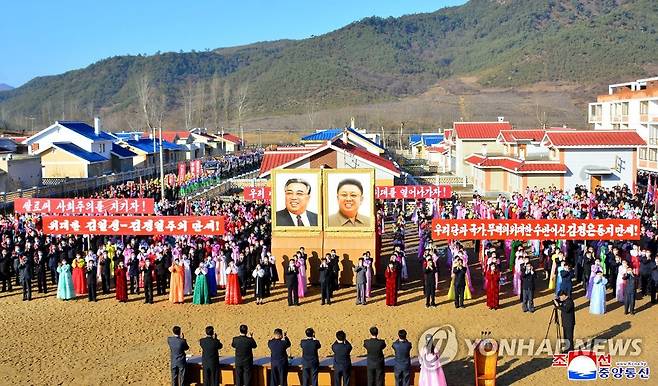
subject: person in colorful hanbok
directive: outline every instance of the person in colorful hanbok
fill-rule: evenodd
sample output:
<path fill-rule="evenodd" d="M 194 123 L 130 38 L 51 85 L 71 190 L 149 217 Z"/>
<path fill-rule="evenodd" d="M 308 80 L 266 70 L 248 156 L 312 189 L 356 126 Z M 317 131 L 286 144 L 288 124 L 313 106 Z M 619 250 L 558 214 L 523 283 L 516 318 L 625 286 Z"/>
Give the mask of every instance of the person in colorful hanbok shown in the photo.
<path fill-rule="evenodd" d="M 307 284 L 306 267 L 306 260 L 302 255 L 298 253 L 297 258 L 295 262 L 295 266 L 297 267 L 298 272 L 297 276 L 298 276 L 297 280 L 298 286 L 298 297 L 301 298 L 305 297 L 306 288 Z"/>
<path fill-rule="evenodd" d="M 616 280 L 616 298 L 619 303 L 624 303 L 624 292 L 627 282 L 623 278 L 626 273 L 628 269 L 628 264 L 626 260 L 622 260 L 618 272 Z"/>
<path fill-rule="evenodd" d="M 127 302 L 128 298 L 127 270 L 123 261 L 119 261 L 118 267 L 115 270 L 115 278 L 116 282 L 115 295 L 116 299 L 120 302 Z"/>
<path fill-rule="evenodd" d="M 262 304 L 265 296 L 266 286 L 265 271 L 261 264 L 257 264 L 253 272 L 252 271 L 252 276 L 254 280 L 254 287 L 256 303 L 258 305 Z"/>
<path fill-rule="evenodd" d="M 427 334 L 425 337 L 425 345 L 419 349 L 419 355 L 418 359 L 420 364 L 419 386 L 448 386 L 441 364 L 439 346 L 435 341 L 433 335 Z"/>
<path fill-rule="evenodd" d="M 193 304 L 210 304 L 210 297 L 207 278 L 208 272 L 204 265 L 200 265 L 195 271 L 195 276 L 196 276 L 194 288 L 193 300 Z"/>
<path fill-rule="evenodd" d="M 72 273 L 73 284 L 76 295 L 83 295 L 87 293 L 86 289 L 85 268 L 85 262 L 83 258 L 78 254 L 76 258 L 73 260 L 72 265 L 73 270 Z"/>
<path fill-rule="evenodd" d="M 589 311 L 591 314 L 602 315 L 605 313 L 606 299 L 606 291 L 607 279 L 603 276 L 603 272 L 600 270 L 598 270 L 595 275 L 593 282 L 592 292 L 591 294 Z"/>
<path fill-rule="evenodd" d="M 170 289 L 169 298 L 170 302 L 175 303 L 183 303 L 184 301 L 185 274 L 185 269 L 181 264 L 179 259 L 175 259 L 172 265 L 169 269 L 171 273 L 170 280 Z"/>
<path fill-rule="evenodd" d="M 74 288 L 73 283 L 71 271 L 71 266 L 67 263 L 66 259 L 62 259 L 61 263 L 57 267 L 58 278 L 57 289 L 57 299 L 68 300 L 75 298 Z"/>
<path fill-rule="evenodd" d="M 230 305 L 234 305 L 241 304 L 242 300 L 239 281 L 237 268 L 234 261 L 231 261 L 226 271 L 227 275 L 227 283 L 225 299 L 225 303 Z"/>
<path fill-rule="evenodd" d="M 591 267 L 591 272 L 587 287 L 586 293 L 585 296 L 588 300 L 589 299 L 591 298 L 592 290 L 594 284 L 594 280 L 598 271 L 602 271 L 601 268 L 600 261 L 597 259 Z"/>
<path fill-rule="evenodd" d="M 216 267 L 216 263 L 214 259 L 209 255 L 206 259 L 206 263 L 205 267 L 207 271 L 206 276 L 205 274 L 208 287 L 208 292 L 211 298 L 217 295 Z"/>
<path fill-rule="evenodd" d="M 187 255 L 183 255 L 182 262 L 182 266 L 184 270 L 184 288 L 183 286 L 184 295 L 189 296 L 187 295 L 192 295 L 193 289 L 192 277 L 191 266 L 191 260 Z"/>

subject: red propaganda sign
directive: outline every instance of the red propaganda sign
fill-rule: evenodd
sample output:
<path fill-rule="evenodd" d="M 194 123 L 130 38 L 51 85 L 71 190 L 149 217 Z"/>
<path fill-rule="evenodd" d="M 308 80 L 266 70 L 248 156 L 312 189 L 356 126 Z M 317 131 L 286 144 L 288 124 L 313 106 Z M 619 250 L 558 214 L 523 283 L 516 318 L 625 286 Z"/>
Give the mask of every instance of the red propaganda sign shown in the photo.
<path fill-rule="evenodd" d="M 271 187 L 245 187 L 243 191 L 244 199 L 250 201 L 271 201 Z"/>
<path fill-rule="evenodd" d="M 150 198 L 128 198 L 106 199 L 65 199 L 43 198 L 17 198 L 14 202 L 15 213 L 59 214 L 64 214 L 68 215 L 79 214 L 95 215 L 114 214 L 154 214 L 154 199 Z"/>
<path fill-rule="evenodd" d="M 182 184 L 185 180 L 186 172 L 187 174 L 186 167 L 186 163 L 184 162 L 179 162 L 178 165 L 178 180 L 179 184 Z"/>
<path fill-rule="evenodd" d="M 196 160 L 195 162 L 196 166 L 195 168 L 196 174 L 195 176 L 198 178 L 202 176 L 202 165 L 201 160 Z"/>
<path fill-rule="evenodd" d="M 519 240 L 557 240 L 561 239 L 590 240 L 640 240 L 640 219 L 614 219 L 592 220 L 571 219 L 557 220 L 537 220 L 533 219 L 517 220 L 480 219 L 476 220 L 449 220 L 433 219 L 432 238 L 436 240 L 472 240 L 476 239 L 483 240 L 500 240 L 504 239 Z"/>
<path fill-rule="evenodd" d="M 224 217 L 219 216 L 97 216 L 43 216 L 43 233 L 50 235 L 66 235 L 70 234 L 93 235 L 153 235 L 165 233 L 169 235 L 223 235 L 225 231 L 224 226 Z"/>
<path fill-rule="evenodd" d="M 410 186 L 377 186 L 375 189 L 375 198 L 380 200 L 391 199 L 424 199 L 428 198 L 435 199 L 443 199 L 450 198 L 452 194 L 452 185 L 412 185 Z"/>

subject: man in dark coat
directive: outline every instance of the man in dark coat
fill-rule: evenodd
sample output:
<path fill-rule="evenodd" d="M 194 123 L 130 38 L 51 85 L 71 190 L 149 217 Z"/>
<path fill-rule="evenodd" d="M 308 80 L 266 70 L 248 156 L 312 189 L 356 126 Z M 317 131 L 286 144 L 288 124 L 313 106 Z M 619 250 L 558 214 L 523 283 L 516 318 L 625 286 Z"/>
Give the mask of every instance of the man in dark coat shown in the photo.
<path fill-rule="evenodd" d="M 563 333 L 563 339 L 567 341 L 568 347 L 565 348 L 564 351 L 574 350 L 575 309 L 572 298 L 567 293 L 560 291 L 557 298 L 554 302 L 556 306 L 561 310 L 561 318 Z"/>
<path fill-rule="evenodd" d="M 567 293 L 571 296 L 573 284 L 572 285 L 572 280 L 574 276 L 573 272 L 570 267 L 569 264 L 565 263 L 564 268 L 560 273 L 562 279 L 558 291 L 563 291 Z"/>
<path fill-rule="evenodd" d="M 128 274 L 130 282 L 130 293 L 133 294 L 135 293 L 139 294 L 139 279 L 138 281 L 139 273 L 139 260 L 134 255 L 129 258 L 128 263 Z"/>
<path fill-rule="evenodd" d="M 248 335 L 248 327 L 245 325 L 240 325 L 240 335 L 233 338 L 231 346 L 235 349 L 235 374 L 236 386 L 251 386 L 251 373 L 253 365 L 253 349 L 257 347 L 255 340 L 253 338 L 253 332 Z"/>
<path fill-rule="evenodd" d="M 350 380 L 351 366 L 352 368 L 350 353 L 351 355 L 352 345 L 347 341 L 345 332 L 341 330 L 336 333 L 336 342 L 334 342 L 332 346 L 333 358 L 333 373 L 334 386 L 350 386 Z"/>
<path fill-rule="evenodd" d="M 658 284 L 658 256 L 656 256 L 652 264 L 651 269 L 650 294 L 651 292 L 651 302 L 652 304 L 656 304 L 657 300 Z"/>
<path fill-rule="evenodd" d="M 149 304 L 153 304 L 153 276 L 154 268 L 151 264 L 150 259 L 147 258 L 143 267 L 140 269 L 142 277 L 145 295 L 145 303 Z"/>
<path fill-rule="evenodd" d="M 327 261 L 329 254 L 324 258 L 322 258 L 319 268 L 319 280 L 321 288 L 322 305 L 327 304 L 331 304 L 331 284 L 332 286 L 331 277 L 331 271 Z"/>
<path fill-rule="evenodd" d="M 274 337 L 267 343 L 270 350 L 271 376 L 270 385 L 275 386 L 287 386 L 288 362 L 288 357 L 287 350 L 291 347 L 291 343 L 285 332 L 278 328 L 274 330 Z"/>
<path fill-rule="evenodd" d="M 395 386 L 409 386 L 410 382 L 410 375 L 411 365 L 410 352 L 412 347 L 411 343 L 407 339 L 407 332 L 404 330 L 399 330 L 398 335 L 398 340 L 393 342 L 392 347 L 395 353 L 394 376 L 395 374 Z"/>
<path fill-rule="evenodd" d="M 457 266 L 453 270 L 454 277 L 455 299 L 455 307 L 460 309 L 460 307 L 464 308 L 464 295 L 466 284 L 466 269 L 462 266 L 463 262 L 461 258 L 457 258 Z"/>
<path fill-rule="evenodd" d="M 302 340 L 300 344 L 302 349 L 302 386 L 318 386 L 319 359 L 318 351 L 321 347 L 321 343 L 315 338 L 315 331 L 311 328 L 307 328 L 305 332 L 306 338 Z"/>
<path fill-rule="evenodd" d="M 377 327 L 371 327 L 369 331 L 371 336 L 371 338 L 364 340 L 364 347 L 367 352 L 367 380 L 368 386 L 384 386 L 384 373 L 385 361 L 383 351 L 386 346 L 386 344 L 384 340 L 378 338 L 378 331 Z"/>
<path fill-rule="evenodd" d="M 424 293 L 426 301 L 426 307 L 435 307 L 436 305 L 435 301 L 436 283 L 436 272 L 437 272 L 432 259 L 428 258 L 425 263 L 424 272 Z"/>
<path fill-rule="evenodd" d="M 97 302 L 97 268 L 95 260 L 91 259 L 86 263 L 85 269 L 86 271 L 86 280 L 88 297 L 88 301 L 92 301 Z"/>
<path fill-rule="evenodd" d="M 290 260 L 289 265 L 285 272 L 285 280 L 287 288 L 288 296 L 288 306 L 299 306 L 298 289 L 298 271 L 294 264 L 294 260 Z"/>
<path fill-rule="evenodd" d="M 2 292 L 8 291 L 12 292 L 12 287 L 11 266 L 12 262 L 11 257 L 8 253 L 7 249 L 3 249 L 0 255 L 0 279 L 2 282 Z"/>
<path fill-rule="evenodd" d="M 167 265 L 165 257 L 161 253 L 157 253 L 155 261 L 155 264 L 157 295 L 162 295 L 166 294 L 167 280 Z"/>
<path fill-rule="evenodd" d="M 207 336 L 199 340 L 202 351 L 202 361 L 204 385 L 215 386 L 219 386 L 219 376 L 220 372 L 219 365 L 219 352 L 223 347 L 222 343 L 217 339 L 217 335 L 212 326 L 207 326 L 205 330 Z"/>
<path fill-rule="evenodd" d="M 642 297 L 646 296 L 648 294 L 649 286 L 649 282 L 651 278 L 651 267 L 653 260 L 650 255 L 650 251 L 646 250 L 640 256 L 640 267 L 639 271 L 640 277 L 640 289 Z"/>
<path fill-rule="evenodd" d="M 31 291 L 32 269 L 30 262 L 25 256 L 21 256 L 19 261 L 18 270 L 19 283 L 23 286 L 23 301 L 28 301 L 32 300 Z"/>
<path fill-rule="evenodd" d="M 528 263 L 520 269 L 524 270 L 521 279 L 522 302 L 522 306 L 523 312 L 529 312 L 533 313 L 535 311 L 534 306 L 535 275 L 532 265 Z"/>
<path fill-rule="evenodd" d="M 189 349 L 189 347 L 179 326 L 173 326 L 173 332 L 174 336 L 168 337 L 168 343 L 170 350 L 171 369 L 172 377 L 172 386 L 180 386 L 184 385 L 186 365 L 186 356 L 185 351 Z"/>
<path fill-rule="evenodd" d="M 634 313 L 636 293 L 636 279 L 632 267 L 628 267 L 626 273 L 622 277 L 625 282 L 626 280 L 626 285 L 624 289 L 624 313 L 633 315 Z"/>

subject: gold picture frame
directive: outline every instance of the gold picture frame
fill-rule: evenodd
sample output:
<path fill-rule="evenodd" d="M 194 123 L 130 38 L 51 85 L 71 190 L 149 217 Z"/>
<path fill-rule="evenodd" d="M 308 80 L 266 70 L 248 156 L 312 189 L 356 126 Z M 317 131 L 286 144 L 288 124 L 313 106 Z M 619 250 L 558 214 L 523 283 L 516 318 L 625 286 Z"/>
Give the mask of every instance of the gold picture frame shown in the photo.
<path fill-rule="evenodd" d="M 317 232 L 322 230 L 323 219 L 322 204 L 322 175 L 320 169 L 274 169 L 271 174 L 271 219 L 273 231 L 288 231 L 303 232 L 312 231 Z M 288 212 L 284 190 L 286 182 L 292 179 L 306 181 L 310 186 L 310 195 L 305 212 L 306 218 L 311 225 L 307 226 L 296 226 L 293 222 L 292 215 Z"/>
<path fill-rule="evenodd" d="M 375 216 L 375 199 L 374 195 L 375 183 L 375 172 L 374 168 L 361 168 L 357 169 L 323 169 L 323 196 L 324 230 L 331 232 L 374 232 L 376 219 Z M 357 209 L 358 212 L 354 218 L 349 218 L 344 214 L 339 201 L 338 188 L 342 182 L 349 180 L 354 180 L 359 182 L 363 190 Z M 348 206 L 352 200 L 348 198 Z M 350 185 L 354 186 L 354 184 L 345 184 Z"/>

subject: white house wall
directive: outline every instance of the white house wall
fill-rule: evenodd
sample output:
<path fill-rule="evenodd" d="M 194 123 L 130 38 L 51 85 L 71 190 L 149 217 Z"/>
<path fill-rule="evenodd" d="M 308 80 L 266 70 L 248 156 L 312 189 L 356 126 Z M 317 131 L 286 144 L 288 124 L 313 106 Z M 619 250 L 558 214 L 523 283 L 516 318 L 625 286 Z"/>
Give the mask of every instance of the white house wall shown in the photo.
<path fill-rule="evenodd" d="M 565 184 L 564 189 L 572 191 L 577 184 L 590 186 L 590 175 L 584 172 L 589 167 L 596 168 L 600 168 L 604 167 L 614 169 L 617 155 L 624 161 L 623 170 L 619 173 L 613 170 L 611 175 L 602 175 L 601 185 L 605 187 L 611 187 L 616 185 L 625 184 L 632 188 L 633 180 L 633 173 L 632 169 L 634 153 L 632 149 L 621 149 L 600 148 L 596 149 L 561 149 L 564 153 L 564 162 L 569 170 L 565 175 Z"/>

